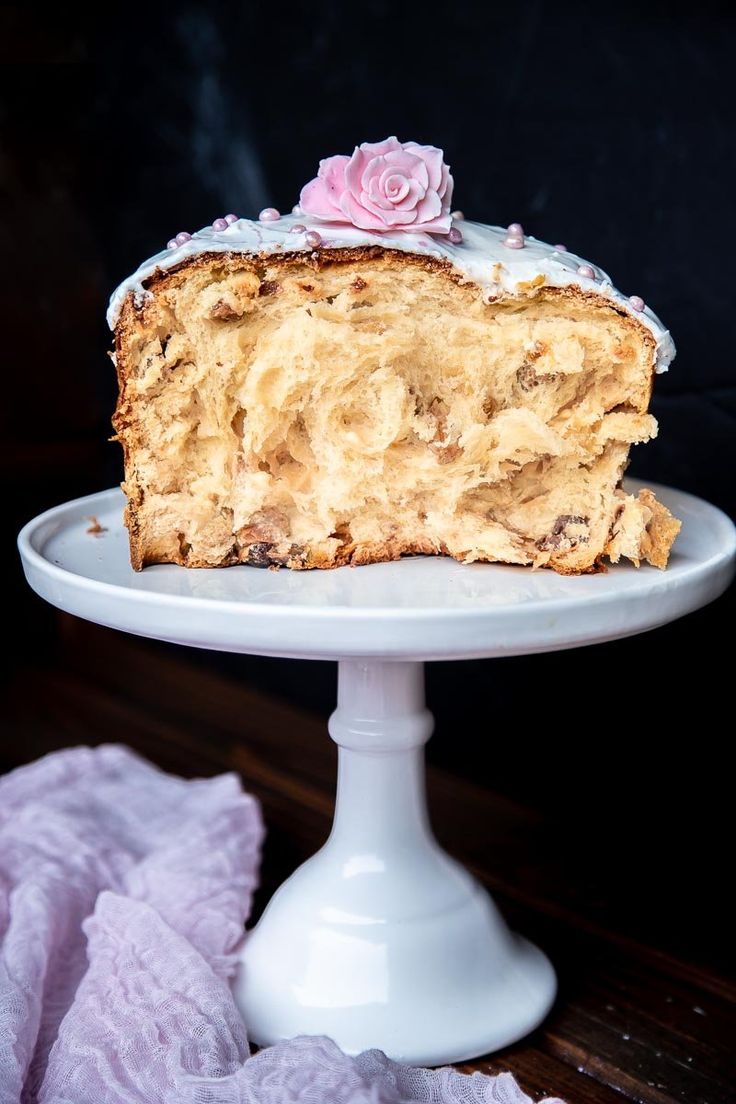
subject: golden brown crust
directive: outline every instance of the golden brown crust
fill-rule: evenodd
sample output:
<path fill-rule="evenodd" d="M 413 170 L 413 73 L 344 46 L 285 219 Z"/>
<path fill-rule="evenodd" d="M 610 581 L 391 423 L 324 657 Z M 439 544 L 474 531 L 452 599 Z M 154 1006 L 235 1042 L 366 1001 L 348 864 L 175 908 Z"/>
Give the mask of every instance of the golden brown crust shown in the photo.
<path fill-rule="evenodd" d="M 275 266 L 285 272 L 308 266 L 316 272 L 334 265 L 342 266 L 380 259 L 394 261 L 400 271 L 407 263 L 441 275 L 456 285 L 473 286 L 446 260 L 375 246 L 333 249 L 323 248 L 310 254 L 294 253 L 260 255 L 221 252 L 203 253 L 183 261 L 180 265 L 164 270 L 159 269 L 142 284 L 151 297 L 163 290 L 181 286 L 193 272 L 216 265 L 229 273 L 247 271 L 262 276 L 266 268 Z M 527 294 L 583 302 L 596 302 L 619 315 L 626 325 L 631 328 L 652 351 L 652 367 L 649 398 L 653 386 L 655 371 L 654 358 L 656 343 L 652 332 L 614 300 L 574 285 L 558 287 L 539 285 L 528 288 Z M 124 301 L 115 330 L 115 359 L 119 388 L 123 388 L 126 374 L 124 365 L 130 342 L 138 326 L 145 323 L 147 299 L 138 304 L 132 291 Z M 516 298 L 501 292 L 493 302 Z"/>

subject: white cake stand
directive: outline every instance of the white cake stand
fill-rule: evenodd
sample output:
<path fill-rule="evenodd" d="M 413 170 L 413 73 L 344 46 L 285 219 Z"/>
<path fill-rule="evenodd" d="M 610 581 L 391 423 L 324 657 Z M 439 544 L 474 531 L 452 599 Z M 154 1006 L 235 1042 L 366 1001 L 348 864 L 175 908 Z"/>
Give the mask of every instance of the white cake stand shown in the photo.
<path fill-rule="evenodd" d="M 277 656 L 339 661 L 338 705 L 328 727 L 340 750 L 336 814 L 329 842 L 281 887 L 246 942 L 235 994 L 253 1040 L 264 1045 L 299 1034 L 327 1034 L 351 1054 L 375 1046 L 406 1062 L 436 1064 L 472 1058 L 513 1042 L 542 1022 L 557 990 L 554 972 L 545 956 L 527 941 L 511 934 L 487 893 L 437 845 L 430 831 L 424 793 L 422 748 L 433 728 L 424 700 L 423 661 L 544 652 L 611 640 L 654 628 L 704 605 L 723 592 L 733 575 L 736 532 L 725 514 L 691 495 L 660 489 L 659 496 L 684 523 L 667 572 L 621 565 L 604 574 L 572 578 L 500 565 L 463 566 L 449 559 L 419 558 L 353 569 L 303 573 L 236 567 L 225 570 L 191 570 L 161 565 L 137 574 L 130 569 L 120 491 L 110 490 L 57 507 L 30 522 L 20 534 L 19 545 L 28 582 L 44 599 L 77 616 L 131 633 L 204 648 Z M 93 516 L 106 531 L 97 536 L 87 532 Z"/>

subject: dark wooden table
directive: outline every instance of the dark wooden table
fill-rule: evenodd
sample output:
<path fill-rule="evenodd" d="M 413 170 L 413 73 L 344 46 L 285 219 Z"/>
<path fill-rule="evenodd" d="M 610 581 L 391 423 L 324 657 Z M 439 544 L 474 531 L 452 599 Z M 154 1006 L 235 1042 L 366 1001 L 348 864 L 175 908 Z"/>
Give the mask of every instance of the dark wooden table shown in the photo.
<path fill-rule="evenodd" d="M 731 1104 L 734 1100 L 735 985 L 713 970 L 675 958 L 608 927 L 606 900 L 585 898 L 585 878 L 571 878 L 569 846 L 546 815 L 452 773 L 429 768 L 428 777 L 432 818 L 438 839 L 488 886 L 512 925 L 544 946 L 558 969 L 561 987 L 557 1004 L 541 1031 L 501 1053 L 466 1064 L 463 1070 L 512 1071 L 531 1096 L 560 1095 L 571 1103 L 612 1104 L 624 1098 L 649 1104 Z M 326 839 L 332 815 L 335 780 L 335 749 L 325 733 L 324 720 L 195 663 L 185 650 L 165 649 L 64 618 L 61 657 L 23 664 L 10 686 L 5 707 L 6 735 L 0 755 L 3 770 L 63 746 L 123 741 L 167 770 L 188 776 L 235 770 L 261 801 L 269 831 L 256 911 L 260 911 L 277 885 Z"/>

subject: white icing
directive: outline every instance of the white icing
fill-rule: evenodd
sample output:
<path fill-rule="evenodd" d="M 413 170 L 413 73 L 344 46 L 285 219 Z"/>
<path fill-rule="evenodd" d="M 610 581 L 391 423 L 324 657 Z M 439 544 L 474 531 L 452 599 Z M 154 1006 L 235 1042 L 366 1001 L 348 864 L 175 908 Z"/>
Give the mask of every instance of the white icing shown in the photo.
<path fill-rule="evenodd" d="M 558 251 L 552 246 L 527 235 L 523 249 L 513 249 L 502 244 L 507 235 L 504 229 L 464 220 L 460 224 L 464 240 L 455 246 L 445 236 L 402 232 L 374 233 L 346 225 L 324 224 L 300 214 L 283 215 L 278 221 L 261 222 L 241 219 L 219 232 L 207 227 L 194 234 L 191 239 L 174 249 L 166 249 L 147 260 L 114 291 L 109 304 L 107 319 L 111 329 L 115 326 L 125 299 L 132 292 L 140 302 L 148 293 L 144 284 L 158 270 L 166 270 L 202 253 L 227 252 L 266 254 L 281 252 L 311 252 L 303 233 L 292 233 L 291 228 L 298 224 L 319 232 L 325 246 L 336 248 L 376 245 L 449 261 L 464 278 L 480 286 L 489 298 L 519 294 L 519 287 L 542 275 L 547 286 L 561 287 L 573 285 L 609 298 L 646 326 L 656 338 L 656 368 L 658 372 L 666 371 L 675 354 L 675 347 L 669 332 L 652 310 L 635 311 L 628 297 L 613 286 L 611 279 L 602 269 L 592 265 L 594 278 L 581 275 L 577 270 L 581 265 L 590 263 L 571 253 Z"/>

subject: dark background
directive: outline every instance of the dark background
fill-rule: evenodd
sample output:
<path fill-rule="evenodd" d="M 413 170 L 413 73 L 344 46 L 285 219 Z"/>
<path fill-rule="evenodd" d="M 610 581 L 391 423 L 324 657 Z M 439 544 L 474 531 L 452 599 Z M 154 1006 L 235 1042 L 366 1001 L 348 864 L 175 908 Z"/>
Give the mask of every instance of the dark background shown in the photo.
<path fill-rule="evenodd" d="M 632 473 L 701 494 L 733 514 L 736 510 L 733 479 L 736 378 L 733 365 L 734 21 L 726 4 L 556 4 L 529 0 L 519 5 L 453 3 L 445 9 L 393 3 L 111 5 L 96 16 L 2 8 L 0 230 L 2 249 L 1 564 L 6 579 L 5 622 L 14 655 L 3 676 L 10 696 L 21 670 L 64 662 L 57 616 L 25 587 L 13 544 L 18 526 L 41 509 L 120 480 L 120 450 L 106 441 L 116 391 L 103 310 L 115 284 L 180 229 L 194 230 L 230 210 L 249 217 L 268 204 L 288 211 L 321 157 L 391 134 L 443 146 L 456 178 L 455 202 L 470 217 L 504 224 L 516 219 L 542 240 L 560 241 L 604 266 L 626 292 L 642 294 L 673 330 L 680 354 L 668 375 L 658 378 L 653 408 L 661 426 L 659 440 L 634 452 Z M 706 964 L 724 966 L 732 929 L 724 868 L 732 820 L 733 782 L 722 761 L 732 718 L 732 598 L 643 637 L 579 651 L 501 661 L 432 665 L 428 693 L 439 724 L 430 759 L 552 816 L 565 827 L 569 870 L 627 933 Z M 197 659 L 326 715 L 333 703 L 335 671 L 328 665 L 198 654 Z M 21 725 L 0 742 L 0 767 L 27 759 Z"/>

